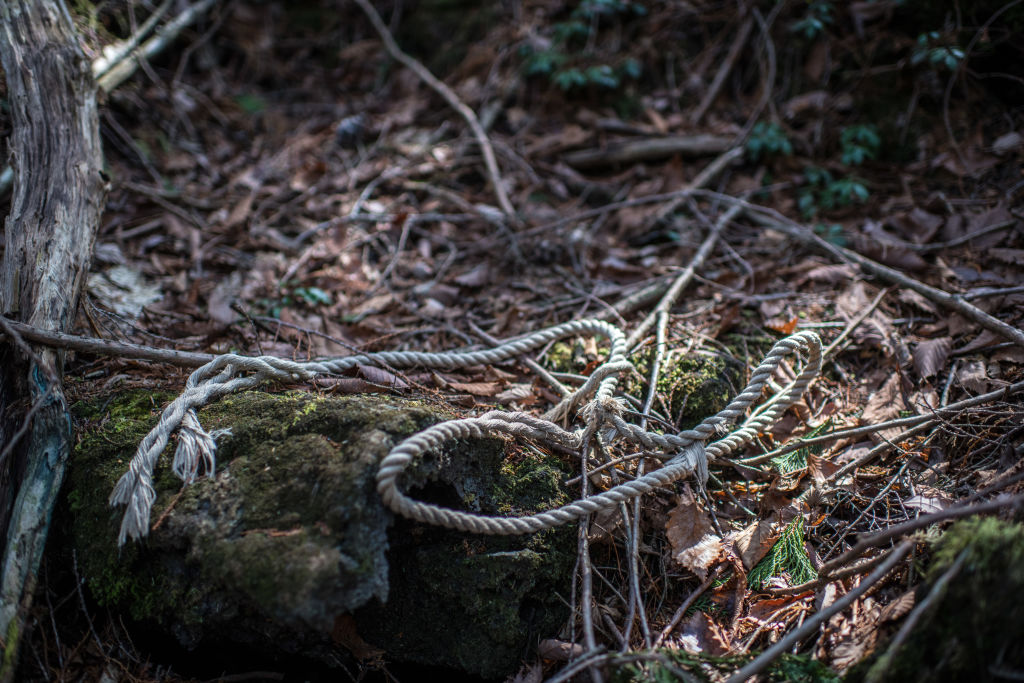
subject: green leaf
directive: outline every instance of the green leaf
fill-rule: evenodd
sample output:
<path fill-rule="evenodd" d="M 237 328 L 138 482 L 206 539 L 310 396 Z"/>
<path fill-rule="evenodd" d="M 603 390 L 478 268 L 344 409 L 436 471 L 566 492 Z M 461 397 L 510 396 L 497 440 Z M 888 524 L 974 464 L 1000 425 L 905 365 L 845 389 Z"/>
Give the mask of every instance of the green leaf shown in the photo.
<path fill-rule="evenodd" d="M 245 94 L 235 97 L 235 101 L 244 112 L 250 115 L 255 115 L 261 113 L 267 109 L 267 103 L 263 98 L 255 94 Z"/>
<path fill-rule="evenodd" d="M 804 524 L 802 516 L 798 516 L 786 527 L 769 552 L 748 574 L 748 585 L 753 590 L 761 590 L 771 579 L 787 574 L 791 585 L 798 585 L 814 579 L 817 575 L 811 563 L 804 544 Z"/>
<path fill-rule="evenodd" d="M 330 305 L 332 301 L 330 294 L 318 287 L 299 287 L 294 290 L 294 294 L 310 305 Z"/>

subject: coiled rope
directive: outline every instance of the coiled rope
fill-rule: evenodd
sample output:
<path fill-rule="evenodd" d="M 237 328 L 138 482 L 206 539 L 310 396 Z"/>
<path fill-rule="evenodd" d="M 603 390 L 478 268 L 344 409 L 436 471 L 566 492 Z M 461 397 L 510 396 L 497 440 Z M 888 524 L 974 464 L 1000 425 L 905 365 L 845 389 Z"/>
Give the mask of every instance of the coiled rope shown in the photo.
<path fill-rule="evenodd" d="M 147 435 L 109 498 L 110 505 L 127 505 L 119 535 L 119 544 L 146 536 L 156 493 L 151 482 L 156 463 L 174 431 L 179 429 L 179 441 L 171 468 L 187 485 L 201 472 L 214 476 L 216 439 L 200 426 L 195 410 L 217 398 L 267 382 L 295 382 L 344 371 L 361 364 L 452 369 L 507 361 L 558 339 L 586 334 L 603 336 L 611 343 L 608 357 L 579 388 L 542 417 L 520 412 L 491 411 L 480 416 L 441 422 L 400 442 L 381 462 L 376 478 L 379 495 L 392 511 L 414 520 L 474 533 L 505 535 L 529 533 L 560 525 L 644 494 L 696 472 L 702 484 L 707 480 L 707 456 L 723 457 L 767 428 L 798 398 L 821 370 L 821 341 L 813 332 L 800 332 L 778 342 L 752 374 L 749 384 L 726 408 L 693 428 L 674 434 L 653 433 L 625 421 L 623 405 L 614 395 L 620 373 L 633 369 L 626 357 L 626 337 L 615 325 L 599 320 L 582 320 L 556 325 L 518 338 L 489 349 L 432 353 L 395 351 L 369 353 L 322 361 L 297 362 L 269 356 L 255 357 L 225 354 L 192 372 L 182 393 L 165 409 L 157 425 Z M 609 441 L 620 439 L 641 446 L 665 465 L 636 479 L 553 510 L 523 517 L 488 517 L 411 500 L 398 489 L 398 477 L 420 455 L 453 439 L 490 436 L 496 433 L 531 438 L 578 450 L 599 434 Z M 704 444 L 718 429 L 737 420 L 758 397 L 785 356 L 804 350 L 808 356 L 800 374 L 733 432 L 709 445 Z M 570 432 L 554 422 L 572 414 L 578 406 L 583 426 Z"/>

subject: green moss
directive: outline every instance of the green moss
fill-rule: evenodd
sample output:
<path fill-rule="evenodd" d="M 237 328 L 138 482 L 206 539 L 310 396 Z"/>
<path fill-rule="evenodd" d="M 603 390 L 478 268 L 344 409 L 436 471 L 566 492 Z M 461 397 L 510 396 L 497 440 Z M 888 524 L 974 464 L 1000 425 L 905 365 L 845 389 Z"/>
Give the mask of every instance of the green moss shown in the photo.
<path fill-rule="evenodd" d="M 670 411 L 669 418 L 682 428 L 690 428 L 704 419 L 722 410 L 741 388 L 739 370 L 720 357 L 693 353 L 688 355 L 673 350 L 665 355 L 659 374 L 657 392 Z M 653 351 L 648 351 L 633 361 L 641 377 L 648 378 L 650 374 L 650 364 L 653 358 Z M 637 395 L 646 394 L 648 383 L 639 381 L 634 375 L 625 386 L 627 392 Z"/>
<path fill-rule="evenodd" d="M 558 341 L 552 345 L 545 356 L 547 366 L 551 369 L 557 372 L 578 372 L 584 368 L 577 366 L 576 359 L 578 355 L 571 344 L 565 341 Z"/>
<path fill-rule="evenodd" d="M 1004 522 L 993 518 L 961 520 L 948 529 L 935 544 L 932 563 L 927 572 L 928 583 L 921 588 L 919 601 L 932 592 L 936 580 L 946 572 L 962 552 L 966 555 L 964 563 L 905 643 L 892 657 L 880 657 L 869 665 L 871 672 L 880 676 L 879 680 L 905 681 L 964 680 L 1006 680 L 998 675 L 998 671 L 1024 671 L 1024 650 L 1020 643 L 1020 631 L 1024 618 L 1024 525 Z M 869 667 L 866 663 L 848 675 L 848 680 L 861 680 Z M 886 652 L 884 644 L 878 651 Z"/>
<path fill-rule="evenodd" d="M 556 593 L 563 588 L 575 557 L 574 533 L 570 527 L 522 537 L 482 538 L 400 520 L 398 530 L 386 532 L 393 519 L 375 492 L 376 464 L 399 440 L 449 416 L 423 403 L 376 396 L 324 398 L 298 393 L 271 395 L 253 392 L 229 396 L 201 411 L 200 420 L 207 430 L 230 429 L 218 441 L 217 477 L 202 479 L 184 489 L 170 471 L 171 450 L 162 455 L 154 480 L 157 497 L 151 518 L 156 521 L 172 506 L 158 530 L 141 543 L 131 542 L 119 551 L 115 542 L 122 509 L 109 510 L 106 498 L 156 416 L 145 397 L 125 394 L 99 410 L 92 405 L 79 406 L 82 437 L 72 459 L 64 508 L 82 574 L 95 600 L 136 620 L 160 624 L 190 648 L 209 634 L 246 640 L 316 624 L 316 633 L 327 633 L 336 616 L 372 603 L 360 612 L 359 632 L 399 659 L 460 665 L 468 671 L 500 675 L 517 666 L 530 633 L 552 633 L 567 614 Z M 523 513 L 556 507 L 568 501 L 559 484 L 565 475 L 556 457 L 533 455 L 505 461 L 502 440 L 461 440 L 420 458 L 403 478 L 412 496 L 488 514 Z M 442 614 L 458 637 L 418 640 L 414 633 L 432 634 Z"/>

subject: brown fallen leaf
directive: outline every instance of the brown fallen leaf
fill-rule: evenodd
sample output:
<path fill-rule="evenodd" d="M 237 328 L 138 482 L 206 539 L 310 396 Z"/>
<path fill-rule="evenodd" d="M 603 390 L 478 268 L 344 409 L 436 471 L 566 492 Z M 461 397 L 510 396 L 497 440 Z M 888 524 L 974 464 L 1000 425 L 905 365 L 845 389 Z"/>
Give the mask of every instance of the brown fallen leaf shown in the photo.
<path fill-rule="evenodd" d="M 456 391 L 468 393 L 475 396 L 492 397 L 499 393 L 502 387 L 502 383 L 498 382 L 448 382 L 449 386 Z"/>
<path fill-rule="evenodd" d="M 519 383 L 510 385 L 507 389 L 495 395 L 494 398 L 500 403 L 505 404 L 517 401 L 523 401 L 532 397 L 534 392 L 533 383 Z"/>
<path fill-rule="evenodd" d="M 684 484 L 682 493 L 677 497 L 677 503 L 671 511 L 666 526 L 667 534 L 672 550 L 672 558 L 679 564 L 692 572 L 702 580 L 706 578 L 709 569 L 720 561 L 723 552 L 722 539 L 714 533 L 710 519 L 700 502 L 696 500 L 688 484 Z"/>
<path fill-rule="evenodd" d="M 393 388 L 407 388 L 409 384 L 393 373 L 385 369 L 370 365 L 360 364 L 356 366 L 361 375 L 371 382 Z"/>
<path fill-rule="evenodd" d="M 741 531 L 728 534 L 724 540 L 734 547 L 745 569 L 749 571 L 765 556 L 779 536 L 778 523 L 770 519 L 752 523 Z"/>
<path fill-rule="evenodd" d="M 984 361 L 980 360 L 969 360 L 960 364 L 957 369 L 956 374 L 957 379 L 963 387 L 971 391 L 979 394 L 984 393 L 988 390 L 990 382 L 988 378 Z"/>
<path fill-rule="evenodd" d="M 938 373 L 945 365 L 952 347 L 952 339 L 947 336 L 934 339 L 929 339 L 918 343 L 913 350 L 912 357 L 915 369 L 921 379 L 927 379 Z"/>
<path fill-rule="evenodd" d="M 680 642 L 683 648 L 692 655 L 703 654 L 713 656 L 721 656 L 730 652 L 732 648 L 730 639 L 727 630 L 710 618 L 705 612 L 697 611 L 681 627 Z"/>

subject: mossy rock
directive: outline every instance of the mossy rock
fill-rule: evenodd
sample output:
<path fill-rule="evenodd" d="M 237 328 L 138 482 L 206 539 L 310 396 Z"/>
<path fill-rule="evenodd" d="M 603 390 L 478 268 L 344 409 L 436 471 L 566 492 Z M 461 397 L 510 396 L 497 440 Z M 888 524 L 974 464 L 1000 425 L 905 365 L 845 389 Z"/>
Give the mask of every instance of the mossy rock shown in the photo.
<path fill-rule="evenodd" d="M 330 638 L 340 620 L 354 620 L 359 636 L 386 653 L 384 659 L 451 667 L 488 678 L 511 674 L 536 638 L 552 635 L 568 614 L 557 595 L 567 589 L 575 555 L 574 533 L 567 527 L 522 537 L 479 537 L 395 519 L 378 498 L 374 479 L 379 461 L 402 439 L 450 416 L 426 403 L 369 395 L 327 399 L 302 393 L 272 395 L 255 392 L 229 396 L 201 411 L 199 420 L 208 430 L 229 429 L 231 434 L 219 437 L 217 474 L 184 488 L 170 472 L 171 448 L 161 456 L 154 483 L 158 495 L 151 519 L 162 520 L 144 541 L 115 546 L 122 509 L 110 510 L 106 499 L 140 441 L 170 397 L 139 392 L 75 407 L 84 425 L 70 465 L 63 522 L 87 587 L 97 602 L 136 622 L 172 635 L 184 648 L 245 645 L 263 652 L 326 661 L 351 661 L 351 655 Z M 403 476 L 411 495 L 447 506 L 489 514 L 519 514 L 569 502 L 559 485 L 564 475 L 557 459 L 528 456 L 505 460 L 503 440 L 485 439 L 452 443 L 443 452 L 426 454 Z"/>
<path fill-rule="evenodd" d="M 951 567 L 961 553 L 966 553 L 963 564 L 916 626 L 903 646 L 890 656 L 883 643 L 877 657 L 856 667 L 846 676 L 848 681 L 863 681 L 869 669 L 881 681 L 1001 681 L 1016 678 L 1024 668 L 1024 646 L 1021 635 L 1024 622 L 1024 525 L 985 518 L 964 520 L 953 525 L 935 542 L 933 560 L 927 572 L 927 581 L 920 589 L 917 597 L 919 602 L 931 593 L 937 580 Z"/>
<path fill-rule="evenodd" d="M 668 418 L 681 429 L 691 428 L 706 418 L 721 411 L 742 388 L 740 369 L 721 357 L 694 353 L 685 354 L 681 351 L 670 350 L 665 354 L 658 377 L 657 392 L 670 412 Z M 645 381 L 641 381 L 634 376 L 626 384 L 626 391 L 638 397 L 646 394 L 653 352 L 649 351 L 632 360 L 639 374 Z M 664 405 L 656 402 L 655 409 L 661 411 Z"/>

